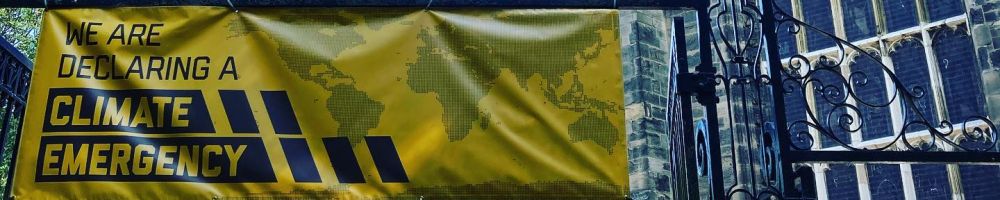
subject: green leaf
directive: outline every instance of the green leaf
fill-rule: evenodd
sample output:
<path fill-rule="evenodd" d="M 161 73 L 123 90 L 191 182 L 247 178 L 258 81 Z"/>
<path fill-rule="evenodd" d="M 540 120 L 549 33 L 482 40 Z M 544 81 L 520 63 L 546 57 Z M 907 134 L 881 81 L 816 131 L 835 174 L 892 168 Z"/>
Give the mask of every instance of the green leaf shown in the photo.
<path fill-rule="evenodd" d="M 34 58 L 36 51 L 41 19 L 42 9 L 30 8 L 0 8 L 0 37 L 2 37 L 12 44 L 30 59 Z"/>

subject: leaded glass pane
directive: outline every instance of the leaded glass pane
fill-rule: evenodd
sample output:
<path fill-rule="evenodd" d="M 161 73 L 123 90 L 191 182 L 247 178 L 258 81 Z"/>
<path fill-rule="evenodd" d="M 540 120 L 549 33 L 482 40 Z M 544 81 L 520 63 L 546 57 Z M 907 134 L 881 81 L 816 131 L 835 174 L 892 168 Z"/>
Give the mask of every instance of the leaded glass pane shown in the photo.
<path fill-rule="evenodd" d="M 965 6 L 962 0 L 924 0 L 925 5 L 927 10 L 928 16 L 931 21 L 936 21 L 964 14 L 965 12 Z"/>
<path fill-rule="evenodd" d="M 966 200 L 993 200 L 1000 199 L 1000 192 L 997 192 L 997 185 L 1000 185 L 1000 167 L 993 165 L 960 165 L 959 168 L 961 176 L 963 192 Z"/>
<path fill-rule="evenodd" d="M 901 174 L 899 165 L 893 164 L 867 164 L 866 166 L 868 175 L 869 189 L 871 193 L 872 199 L 887 200 L 904 200 Z"/>
<path fill-rule="evenodd" d="M 887 105 L 889 101 L 886 88 L 885 71 L 882 65 L 875 60 L 865 55 L 858 55 L 851 66 L 852 74 L 852 87 L 857 96 L 856 106 L 859 108 L 862 119 L 862 138 L 866 140 L 874 139 L 893 135 L 891 123 L 890 109 Z"/>
<path fill-rule="evenodd" d="M 875 26 L 875 22 L 874 11 L 870 0 L 841 0 L 845 32 L 848 40 L 855 41 L 872 37 L 876 35 Z"/>
<path fill-rule="evenodd" d="M 838 139 L 841 143 L 848 144 L 852 143 L 848 130 L 850 129 L 844 126 L 847 121 L 840 117 L 848 111 L 845 106 L 847 92 L 845 87 L 846 81 L 840 73 L 839 67 L 832 67 L 830 68 L 815 71 L 810 80 L 813 81 L 810 85 L 813 89 L 813 93 L 816 109 L 814 113 L 820 126 L 834 135 L 836 140 L 828 135 L 821 133 L 819 137 L 822 142 L 823 147 L 828 147 L 839 146 Z"/>
<path fill-rule="evenodd" d="M 946 166 L 942 164 L 912 164 L 911 168 L 915 189 L 917 199 L 926 200 L 944 200 L 951 199 L 952 194 L 947 172 L 946 170 Z"/>
<path fill-rule="evenodd" d="M 885 17 L 885 21 L 888 32 L 892 32 L 919 25 L 919 21 L 918 20 L 915 0 L 882 0 Z"/>
<path fill-rule="evenodd" d="M 826 184 L 829 197 L 828 199 L 839 199 L 843 200 L 860 199 L 855 166 L 852 164 L 830 164 L 829 169 L 826 173 Z"/>
<path fill-rule="evenodd" d="M 806 0 L 802 2 L 802 8 L 804 19 L 804 21 L 813 26 L 817 27 L 818 29 L 831 34 L 835 33 L 830 2 L 823 0 L 818 1 L 816 0 Z M 811 50 L 819 50 L 835 46 L 834 40 L 818 31 L 810 29 L 807 29 L 806 33 L 808 49 Z"/>

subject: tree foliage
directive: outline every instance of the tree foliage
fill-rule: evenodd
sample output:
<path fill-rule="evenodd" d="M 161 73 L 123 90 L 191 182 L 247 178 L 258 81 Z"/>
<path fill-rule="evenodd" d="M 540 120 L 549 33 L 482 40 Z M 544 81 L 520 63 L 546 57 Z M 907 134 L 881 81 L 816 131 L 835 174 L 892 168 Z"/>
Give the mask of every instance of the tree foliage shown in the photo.
<path fill-rule="evenodd" d="M 28 8 L 0 8 L 0 37 L 2 37 L 11 43 L 30 59 L 34 57 L 37 46 L 37 42 L 41 20 L 42 9 Z"/>

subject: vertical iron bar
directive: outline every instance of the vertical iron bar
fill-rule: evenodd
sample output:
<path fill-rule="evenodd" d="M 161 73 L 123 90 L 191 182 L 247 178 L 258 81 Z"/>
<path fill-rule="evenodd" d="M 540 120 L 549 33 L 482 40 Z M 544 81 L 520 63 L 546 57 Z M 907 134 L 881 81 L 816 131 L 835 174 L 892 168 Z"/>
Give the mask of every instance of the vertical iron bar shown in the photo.
<path fill-rule="evenodd" d="M 681 191 L 677 191 L 679 199 L 696 200 L 700 199 L 697 174 L 697 164 L 695 156 L 696 147 L 692 113 L 693 109 L 691 98 L 691 94 L 679 94 L 682 108 L 683 133 L 674 133 L 681 134 L 682 144 L 680 149 L 684 158 L 676 160 L 682 161 L 682 172 L 678 173 L 677 182 Z M 685 74 L 689 73 L 685 30 L 683 17 L 676 17 L 673 19 L 674 45 L 674 54 L 676 55 L 675 62 L 680 74 Z"/>
<path fill-rule="evenodd" d="M 13 108 L 12 96 L 8 94 L 4 94 L 0 100 L 0 104 L 4 110 L 2 122 L 0 130 L 3 133 L 0 133 L 0 137 L 3 137 L 0 144 L 0 162 L 2 162 L 3 154 L 11 150 L 6 148 L 7 138 L 10 133 L 10 124 L 12 116 L 14 116 L 12 106 Z M 7 168 L 7 172 L 5 172 L 8 176 L 5 183 L 3 192 L 5 197 L 9 197 L 11 186 L 13 182 L 10 171 L 13 171 L 13 165 L 10 164 L 15 160 L 9 160 Z"/>
<path fill-rule="evenodd" d="M 723 180 L 722 163 L 723 158 L 721 155 L 721 148 L 718 117 L 714 114 L 710 114 L 706 117 L 708 128 L 707 138 L 708 140 L 708 158 L 710 184 L 712 193 L 712 199 L 724 199 L 726 195 L 724 192 L 725 184 Z M 700 100 L 698 101 L 703 104 L 707 113 L 719 113 L 715 103 L 711 103 Z"/>
<path fill-rule="evenodd" d="M 713 31 L 710 24 L 710 16 L 709 9 L 710 1 L 702 1 L 700 5 L 697 7 L 698 19 L 700 65 L 696 67 L 697 73 L 704 75 L 709 79 L 711 87 L 707 87 L 706 91 L 700 91 L 698 101 L 706 108 L 708 127 L 708 154 L 709 174 L 712 197 L 712 199 L 721 199 L 725 198 L 723 177 L 722 170 L 722 160 L 718 116 L 717 104 L 719 100 L 715 93 L 714 88 L 716 70 L 713 64 L 712 55 L 712 47 L 710 38 Z"/>
<path fill-rule="evenodd" d="M 773 0 L 762 0 L 761 7 L 763 7 L 762 30 L 764 35 L 770 74 L 769 76 L 772 89 L 772 94 L 773 108 L 775 119 L 775 127 L 778 143 L 779 152 L 775 156 L 776 161 L 781 166 L 776 171 L 776 180 L 778 180 L 778 184 L 784 195 L 788 195 L 795 191 L 794 177 L 784 175 L 792 172 L 792 164 L 782 157 L 788 154 L 789 148 L 791 144 L 791 134 L 788 129 L 785 113 L 785 109 L 783 79 L 781 74 L 783 67 L 777 39 L 778 30 L 777 25 L 778 21 L 775 15 L 774 4 Z"/>
<path fill-rule="evenodd" d="M 8 97 L 15 94 L 6 91 L 11 91 L 8 86 L 12 78 L 10 70 L 11 70 L 17 67 L 15 63 L 3 63 L 3 65 L 0 65 L 0 109 L 3 109 L 2 114 L 0 117 L 0 131 L 4 131 L 0 135 L 0 159 L 2 159 L 2 155 L 8 150 L 1 145 L 6 144 L 7 140 L 7 133 L 9 117 L 10 109 L 10 102 Z"/>
<path fill-rule="evenodd" d="M 12 98 L 15 94 L 11 92 L 3 92 L 0 96 L 0 105 L 3 110 L 2 120 L 0 118 L 0 123 L 2 123 L 0 130 L 3 133 L 0 133 L 0 162 L 2 162 L 3 156 L 6 153 L 11 150 L 6 148 L 6 144 L 8 140 L 11 116 L 13 116 L 12 102 Z M 0 80 L 0 88 L 2 88 L 6 91 L 12 91 L 10 86 L 14 76 L 11 76 L 16 72 L 11 72 L 18 67 L 13 65 L 12 65 L 0 69 L 3 75 L 3 80 Z M 15 160 L 11 160 L 7 162 L 7 172 L 5 172 L 8 176 L 4 186 L 3 197 L 5 198 L 9 197 L 11 186 L 13 183 L 13 179 L 8 172 L 12 172 L 14 167 L 11 163 Z"/>
<path fill-rule="evenodd" d="M 0 86 L 2 86 L 3 80 L 3 72 L 9 65 L 13 65 L 17 60 L 11 54 L 8 49 L 0 48 Z M 8 197 L 6 189 L 12 182 L 10 176 L 4 183 L 4 187 L 5 191 L 2 193 L 0 193 L 2 199 L 7 199 Z M 5 144 L 6 142 L 6 138 L 0 138 L 0 145 Z M 0 146 L 0 158 L 2 158 L 3 153 L 2 146 Z M 3 94 L 2 90 L 0 90 L 0 96 L 4 95 Z M 2 38 L 0 38 L 0 42 L 5 42 Z M 8 166 L 8 170 L 11 170 L 10 166 Z M 11 63 L 7 61 L 12 60 Z M 4 134 L 0 134 L 1 137 Z"/>
<path fill-rule="evenodd" d="M 9 110 L 9 112 L 17 113 L 10 116 L 17 116 L 17 122 L 15 126 L 13 126 L 17 128 L 14 133 L 14 142 L 11 147 L 12 152 L 9 163 L 8 171 L 6 172 L 7 176 L 7 183 L 4 188 L 3 198 L 11 198 L 14 172 L 15 167 L 17 163 L 17 156 L 20 140 L 21 135 L 19 129 L 23 124 L 23 113 L 25 105 L 19 105 L 14 109 Z"/>
<path fill-rule="evenodd" d="M 1 198 L 6 199 L 11 198 L 13 181 L 14 170 L 17 162 L 17 149 L 19 148 L 20 128 L 23 123 L 23 114 L 25 109 L 26 101 L 27 85 L 30 78 L 26 73 L 30 73 L 31 69 L 26 66 L 31 63 L 6 63 L 6 66 L 0 66 L 0 101 L 3 111 L 0 128 L 0 138 L 0 155 L 1 160 L 4 153 L 10 152 L 11 156 L 8 162 L 8 169 L 5 173 L 7 176 Z M 8 141 L 9 134 L 14 134 L 13 141 Z M 4 146 L 9 142 L 13 143 L 9 149 Z M 11 124 L 11 120 L 15 120 L 16 124 Z"/>

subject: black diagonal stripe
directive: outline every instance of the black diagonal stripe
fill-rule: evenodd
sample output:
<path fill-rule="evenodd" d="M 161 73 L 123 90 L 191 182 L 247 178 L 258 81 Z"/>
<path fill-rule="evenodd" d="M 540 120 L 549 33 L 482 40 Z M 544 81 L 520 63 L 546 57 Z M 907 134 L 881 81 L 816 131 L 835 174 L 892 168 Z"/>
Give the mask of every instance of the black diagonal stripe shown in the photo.
<path fill-rule="evenodd" d="M 241 90 L 218 90 L 230 125 L 234 133 L 259 133 L 259 131 L 245 92 Z"/>
<path fill-rule="evenodd" d="M 296 117 L 288 96 L 285 91 L 262 91 L 261 93 L 270 119 L 276 134 L 302 134 Z"/>
<path fill-rule="evenodd" d="M 291 169 L 293 177 L 296 182 L 322 182 L 321 178 L 314 161 L 306 140 L 298 138 L 283 138 L 279 139 L 286 158 Z"/>
<path fill-rule="evenodd" d="M 383 182 L 409 182 L 408 178 L 399 157 L 396 149 L 390 137 L 388 136 L 367 136 L 365 139 L 374 162 L 377 169 Z"/>
<path fill-rule="evenodd" d="M 359 165 L 350 143 L 347 137 L 334 137 L 332 138 L 323 138 L 323 142 L 330 159 L 331 164 L 340 183 L 365 183 L 365 179 Z"/>

